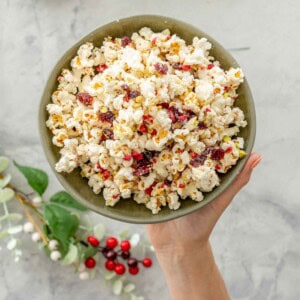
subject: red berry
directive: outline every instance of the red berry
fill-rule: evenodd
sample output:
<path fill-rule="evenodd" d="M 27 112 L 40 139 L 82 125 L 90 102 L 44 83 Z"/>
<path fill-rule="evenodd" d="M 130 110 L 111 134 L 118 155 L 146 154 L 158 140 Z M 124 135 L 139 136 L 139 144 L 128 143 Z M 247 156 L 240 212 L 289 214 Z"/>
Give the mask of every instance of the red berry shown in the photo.
<path fill-rule="evenodd" d="M 129 272 L 131 275 L 135 275 L 139 272 L 139 268 L 137 267 L 131 267 L 130 269 L 129 267 Z"/>
<path fill-rule="evenodd" d="M 126 161 L 130 161 L 132 158 L 132 157 L 129 153 L 128 155 L 124 155 L 123 159 Z"/>
<path fill-rule="evenodd" d="M 127 263 L 130 268 L 134 268 L 137 267 L 138 263 L 137 259 L 132 257 L 128 259 Z"/>
<path fill-rule="evenodd" d="M 121 39 L 121 43 L 122 47 L 125 47 L 131 43 L 131 39 L 127 36 L 125 36 Z"/>
<path fill-rule="evenodd" d="M 182 116 L 178 116 L 178 119 L 182 122 L 183 122 L 187 119 L 187 115 L 180 115 Z"/>
<path fill-rule="evenodd" d="M 165 102 L 163 103 L 158 104 L 163 107 L 162 108 L 168 109 L 169 107 L 169 103 Z"/>
<path fill-rule="evenodd" d="M 230 146 L 224 151 L 227 153 L 228 153 L 232 152 L 233 148 Z"/>
<path fill-rule="evenodd" d="M 214 64 L 208 64 L 207 69 L 209 70 L 213 68 L 214 66 Z"/>
<path fill-rule="evenodd" d="M 113 260 L 107 260 L 105 264 L 105 268 L 110 271 L 113 271 L 115 267 L 116 264 L 115 263 Z"/>
<path fill-rule="evenodd" d="M 109 67 L 105 64 L 100 64 L 102 65 L 99 65 L 96 67 L 96 71 L 99 73 L 101 73 L 106 69 Z"/>
<path fill-rule="evenodd" d="M 159 63 L 155 63 L 154 66 L 155 70 L 161 74 L 167 74 L 168 70 L 168 68 L 167 64 Z"/>
<path fill-rule="evenodd" d="M 196 158 L 198 155 L 198 154 L 194 152 L 193 151 L 190 155 L 192 159 Z"/>
<path fill-rule="evenodd" d="M 182 65 L 181 69 L 184 71 L 188 71 L 191 70 L 191 66 L 189 65 Z"/>
<path fill-rule="evenodd" d="M 211 109 L 210 108 L 206 108 L 205 112 L 206 111 L 207 112 L 211 112 Z"/>
<path fill-rule="evenodd" d="M 99 241 L 96 237 L 92 236 L 88 236 L 87 239 L 88 243 L 94 247 L 98 247 L 100 242 Z"/>
<path fill-rule="evenodd" d="M 87 106 L 92 104 L 93 102 L 93 98 L 89 93 L 83 92 L 81 92 L 76 95 L 76 99 L 82 103 Z"/>
<path fill-rule="evenodd" d="M 124 265 L 125 264 L 117 263 L 114 268 L 115 273 L 119 275 L 121 275 L 125 273 L 126 269 Z"/>
<path fill-rule="evenodd" d="M 151 132 L 151 137 L 155 136 L 157 134 L 157 130 L 155 129 L 154 128 Z"/>
<path fill-rule="evenodd" d="M 103 175 L 103 179 L 106 180 L 108 179 L 110 175 L 110 171 L 108 170 L 104 170 L 102 174 Z"/>
<path fill-rule="evenodd" d="M 94 268 L 96 266 L 96 262 L 94 258 L 92 257 L 90 257 L 86 259 L 85 262 L 85 266 L 90 269 Z"/>
<path fill-rule="evenodd" d="M 177 186 L 180 188 L 184 188 L 186 186 L 182 183 L 181 183 Z"/>
<path fill-rule="evenodd" d="M 148 131 L 148 129 L 145 123 L 144 123 L 140 125 L 139 130 L 141 133 L 147 133 Z"/>
<path fill-rule="evenodd" d="M 166 38 L 167 41 L 171 39 L 171 36 L 169 34 Z"/>
<path fill-rule="evenodd" d="M 133 149 L 132 154 L 133 159 L 138 161 L 143 159 L 143 153 L 140 153 L 134 150 Z"/>
<path fill-rule="evenodd" d="M 222 167 L 218 164 L 216 164 L 215 167 L 216 170 L 220 170 L 221 168 Z"/>
<path fill-rule="evenodd" d="M 150 267 L 152 264 L 152 260 L 149 258 L 145 258 L 144 257 L 143 262 L 144 267 Z"/>
<path fill-rule="evenodd" d="M 153 43 L 151 44 L 156 44 L 156 42 L 157 38 L 155 38 L 157 37 L 153 38 L 151 42 Z"/>
<path fill-rule="evenodd" d="M 107 247 L 113 249 L 111 248 L 115 248 L 118 244 L 118 242 L 116 238 L 112 237 L 108 237 L 106 240 L 106 245 Z"/>
<path fill-rule="evenodd" d="M 122 242 L 121 240 L 120 247 L 122 251 L 128 251 L 129 251 L 129 250 L 131 247 L 130 242 L 127 240 L 123 240 Z"/>

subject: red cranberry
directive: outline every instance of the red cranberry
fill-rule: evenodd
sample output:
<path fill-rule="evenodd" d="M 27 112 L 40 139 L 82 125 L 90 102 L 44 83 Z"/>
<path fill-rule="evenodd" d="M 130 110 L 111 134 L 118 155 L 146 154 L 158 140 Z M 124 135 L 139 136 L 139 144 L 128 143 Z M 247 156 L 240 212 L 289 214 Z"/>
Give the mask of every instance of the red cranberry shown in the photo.
<path fill-rule="evenodd" d="M 216 160 L 222 160 L 224 158 L 225 152 L 223 149 L 219 148 L 217 149 L 212 149 L 211 154 L 211 159 Z"/>
<path fill-rule="evenodd" d="M 105 268 L 110 271 L 113 271 L 115 267 L 115 262 L 111 260 L 107 260 L 105 264 Z"/>
<path fill-rule="evenodd" d="M 88 236 L 87 239 L 88 243 L 94 247 L 98 247 L 99 245 L 99 241 L 96 237 L 92 236 Z"/>
<path fill-rule="evenodd" d="M 171 39 L 171 36 L 169 34 L 166 38 L 166 42 L 167 41 Z"/>
<path fill-rule="evenodd" d="M 165 64 L 161 63 L 158 63 L 154 64 L 154 66 L 155 70 L 161 74 L 167 74 L 168 70 L 168 66 Z"/>
<path fill-rule="evenodd" d="M 232 152 L 233 148 L 230 146 L 226 148 L 228 149 L 225 150 L 226 153 L 228 153 Z"/>
<path fill-rule="evenodd" d="M 168 109 L 169 107 L 169 103 L 165 102 L 166 103 L 162 103 L 158 104 L 163 107 L 162 108 Z"/>
<path fill-rule="evenodd" d="M 143 120 L 151 124 L 153 123 L 153 117 L 150 115 L 143 115 Z"/>
<path fill-rule="evenodd" d="M 118 242 L 116 238 L 114 237 L 108 237 L 106 240 L 106 246 L 111 249 L 115 248 L 118 244 Z"/>
<path fill-rule="evenodd" d="M 96 71 L 99 73 L 101 73 L 109 67 L 105 64 L 101 64 L 101 65 L 96 66 Z"/>
<path fill-rule="evenodd" d="M 187 71 L 191 70 L 191 66 L 189 65 L 182 65 L 182 69 L 183 71 Z"/>
<path fill-rule="evenodd" d="M 117 263 L 114 268 L 115 273 L 119 275 L 123 275 L 125 273 L 126 269 L 124 265 L 125 264 Z"/>
<path fill-rule="evenodd" d="M 133 268 L 136 267 L 137 267 L 138 263 L 137 259 L 135 258 L 129 258 L 127 262 L 128 266 Z"/>
<path fill-rule="evenodd" d="M 129 250 L 131 246 L 129 241 L 127 240 L 123 240 L 122 242 L 121 240 L 120 247 L 122 251 L 129 251 Z"/>
<path fill-rule="evenodd" d="M 114 139 L 114 135 L 112 130 L 108 129 L 103 129 L 102 131 L 102 135 L 100 140 L 101 142 L 109 139 Z"/>
<path fill-rule="evenodd" d="M 134 160 L 135 160 L 139 161 L 143 159 L 143 153 L 140 153 L 134 150 L 132 150 L 132 153 L 131 153 Z"/>
<path fill-rule="evenodd" d="M 136 275 L 139 271 L 139 268 L 137 267 L 130 267 L 129 269 L 129 273 L 132 275 Z"/>
<path fill-rule="evenodd" d="M 182 64 L 178 63 L 174 63 L 176 64 L 173 64 L 173 68 L 177 70 L 182 70 Z"/>
<path fill-rule="evenodd" d="M 145 123 L 142 123 L 139 128 L 138 131 L 142 133 L 147 133 L 148 131 L 148 129 Z"/>
<path fill-rule="evenodd" d="M 131 43 L 131 39 L 127 36 L 125 36 L 121 39 L 121 43 L 122 47 L 125 47 Z"/>
<path fill-rule="evenodd" d="M 90 257 L 86 259 L 85 262 L 85 266 L 90 269 L 94 268 L 96 266 L 96 262 L 94 258 L 92 257 Z"/>
<path fill-rule="evenodd" d="M 98 115 L 101 122 L 107 122 L 112 124 L 115 116 L 114 115 L 112 111 L 108 111 L 105 113 L 101 113 L 101 111 Z"/>
<path fill-rule="evenodd" d="M 123 159 L 126 161 L 130 161 L 132 158 L 133 157 L 129 154 L 125 155 L 124 155 Z"/>
<path fill-rule="evenodd" d="M 199 166 L 204 164 L 204 163 L 207 158 L 207 156 L 205 155 L 202 154 L 198 155 L 190 161 L 190 165 L 193 167 L 199 167 Z"/>
<path fill-rule="evenodd" d="M 140 92 L 136 90 L 132 90 L 134 91 L 129 91 L 129 94 L 128 95 L 130 99 L 133 99 L 139 96 L 140 94 Z"/>
<path fill-rule="evenodd" d="M 151 132 L 151 137 L 155 136 L 157 134 L 157 130 L 155 129 L 154 128 Z"/>
<path fill-rule="evenodd" d="M 129 86 L 126 84 L 122 84 L 121 87 L 124 91 L 129 92 L 130 90 Z"/>
<path fill-rule="evenodd" d="M 106 180 L 110 177 L 111 172 L 108 170 L 104 170 L 102 173 L 103 179 Z"/>
<path fill-rule="evenodd" d="M 200 129 L 207 129 L 208 128 L 207 125 L 203 122 L 199 122 L 198 127 Z"/>
<path fill-rule="evenodd" d="M 153 38 L 151 42 L 153 43 L 151 44 L 156 44 L 156 42 L 157 38 L 155 38 L 157 37 Z"/>
<path fill-rule="evenodd" d="M 210 63 L 212 64 L 208 64 L 207 69 L 209 70 L 213 68 L 214 66 L 214 64 Z"/>
<path fill-rule="evenodd" d="M 182 122 L 186 121 L 187 119 L 187 115 L 180 115 L 182 116 L 178 116 L 178 120 Z"/>
<path fill-rule="evenodd" d="M 216 170 L 220 170 L 221 168 L 222 167 L 218 164 L 216 164 L 215 167 Z"/>
<path fill-rule="evenodd" d="M 185 184 L 181 183 L 177 186 L 180 188 L 184 188 L 185 186 Z"/>
<path fill-rule="evenodd" d="M 152 191 L 156 184 L 156 182 L 153 182 L 149 187 L 145 189 L 145 193 L 149 196 L 151 195 Z"/>
<path fill-rule="evenodd" d="M 144 257 L 143 262 L 144 267 L 150 267 L 152 264 L 152 260 L 149 258 L 145 258 Z"/>
<path fill-rule="evenodd" d="M 89 94 L 85 92 L 81 92 L 76 95 L 77 100 L 78 100 L 82 103 L 87 106 L 92 104 L 93 102 L 93 97 Z"/>

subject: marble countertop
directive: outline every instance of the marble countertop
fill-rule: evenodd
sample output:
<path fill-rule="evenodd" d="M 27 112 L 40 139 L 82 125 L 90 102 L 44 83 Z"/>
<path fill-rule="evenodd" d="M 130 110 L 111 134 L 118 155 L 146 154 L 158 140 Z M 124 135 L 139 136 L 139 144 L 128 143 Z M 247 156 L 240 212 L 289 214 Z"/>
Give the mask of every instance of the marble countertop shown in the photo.
<path fill-rule="evenodd" d="M 212 243 L 217 260 L 230 292 L 232 299 L 277 299 L 300 300 L 300 237 L 300 200 L 299 196 L 300 168 L 299 160 L 300 146 L 300 128 L 299 124 L 300 102 L 300 69 L 294 66 L 300 61 L 299 16 L 300 2 L 296 0 L 243 0 L 164 1 L 81 0 L 1 0 L 0 5 L 0 65 L 2 71 L 0 77 L 1 102 L 0 111 L 0 152 L 23 163 L 40 167 L 51 172 L 40 145 L 37 126 L 37 112 L 39 99 L 49 72 L 61 54 L 80 38 L 100 25 L 122 17 L 139 14 L 162 14 L 187 21 L 209 33 L 231 51 L 242 67 L 249 81 L 255 100 L 257 112 L 257 136 L 255 149 L 264 156 L 262 165 L 256 170 L 251 182 L 238 196 L 219 222 L 212 236 Z M 0 263 L 0 299 L 44 299 L 116 299 L 100 280 L 80 281 L 72 271 L 51 262 L 36 247 L 31 241 L 24 239 L 24 256 L 18 264 L 2 249 Z M 160 268 L 156 264 L 149 272 L 133 280 L 149 299 L 170 299 Z M 134 232 L 145 232 L 142 226 L 125 224 L 93 215 L 99 221 L 103 221 L 115 233 L 126 227 Z M 61 188 L 52 173 L 49 194 Z M 15 183 L 25 184 L 21 177 L 15 177 Z"/>

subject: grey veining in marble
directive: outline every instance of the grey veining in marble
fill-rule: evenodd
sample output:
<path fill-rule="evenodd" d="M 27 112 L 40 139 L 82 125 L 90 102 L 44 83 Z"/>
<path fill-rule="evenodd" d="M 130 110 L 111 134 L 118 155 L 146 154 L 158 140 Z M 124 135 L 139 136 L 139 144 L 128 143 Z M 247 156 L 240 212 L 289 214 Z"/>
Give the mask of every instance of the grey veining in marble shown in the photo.
<path fill-rule="evenodd" d="M 300 300 L 300 217 L 300 199 L 299 194 L 300 172 L 299 156 L 300 150 L 300 128 L 299 124 L 300 106 L 299 30 L 300 26 L 300 2 L 296 0 L 243 0 L 162 1 L 114 0 L 0 0 L 0 64 L 1 68 L 0 83 L 0 153 L 5 154 L 21 162 L 41 167 L 50 172 L 39 141 L 36 118 L 39 99 L 48 74 L 59 56 L 82 36 L 101 25 L 122 17 L 138 14 L 162 14 L 181 19 L 200 27 L 221 42 L 226 48 L 230 49 L 243 68 L 252 88 L 257 109 L 258 129 L 255 150 L 263 154 L 263 164 L 255 171 L 251 183 L 238 196 L 219 222 L 212 236 L 212 243 L 217 260 L 230 292 L 232 299 L 275 300 Z M 16 265 L 3 249 L 1 253 L 0 270 L 0 299 L 46 299 L 116 299 L 100 280 L 83 282 L 70 270 L 49 261 L 31 241 L 24 239 L 24 258 Z M 157 265 L 144 275 L 133 280 L 149 299 L 169 299 L 164 279 Z M 124 224 L 94 215 L 95 219 L 102 220 L 116 232 L 125 227 L 138 232 L 143 232 L 143 227 Z M 48 194 L 59 189 L 58 183 L 53 175 Z M 15 176 L 15 184 L 26 185 L 20 176 Z M 234 48 L 246 48 L 239 51 Z"/>

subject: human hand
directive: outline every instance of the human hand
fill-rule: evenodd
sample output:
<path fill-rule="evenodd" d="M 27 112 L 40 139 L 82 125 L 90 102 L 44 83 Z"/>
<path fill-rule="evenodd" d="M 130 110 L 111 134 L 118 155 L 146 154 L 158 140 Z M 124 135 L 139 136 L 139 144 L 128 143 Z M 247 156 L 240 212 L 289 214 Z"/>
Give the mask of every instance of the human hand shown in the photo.
<path fill-rule="evenodd" d="M 168 285 L 173 299 L 229 299 L 224 283 L 215 264 L 212 252 L 209 243 L 209 237 L 216 223 L 226 208 L 231 202 L 237 193 L 249 182 L 252 172 L 262 159 L 260 155 L 256 153 L 252 153 L 241 172 L 230 187 L 216 199 L 204 207 L 193 213 L 177 219 L 163 223 L 145 225 L 151 242 L 155 249 L 158 260 L 165 274 Z"/>

